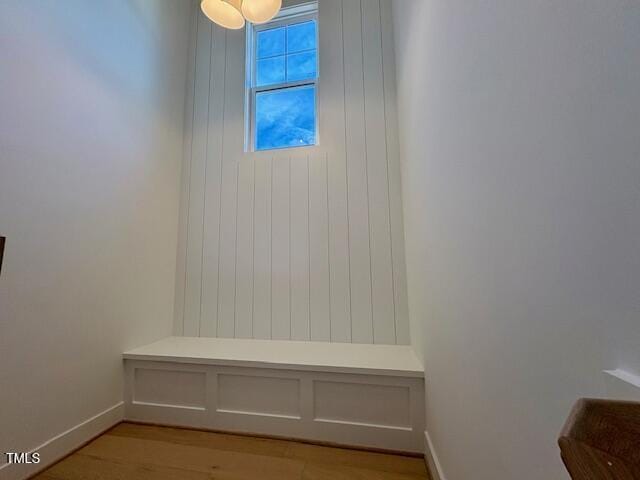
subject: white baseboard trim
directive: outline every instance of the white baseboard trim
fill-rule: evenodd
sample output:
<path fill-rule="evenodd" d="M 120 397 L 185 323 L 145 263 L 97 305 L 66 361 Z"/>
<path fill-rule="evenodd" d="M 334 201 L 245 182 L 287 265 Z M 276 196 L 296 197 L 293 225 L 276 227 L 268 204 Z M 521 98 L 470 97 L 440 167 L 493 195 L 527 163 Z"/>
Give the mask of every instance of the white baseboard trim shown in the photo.
<path fill-rule="evenodd" d="M 425 460 L 430 471 L 433 480 L 446 480 L 444 472 L 440 463 L 434 446 L 428 431 L 424 431 L 425 441 Z"/>
<path fill-rule="evenodd" d="M 40 462 L 36 464 L 5 464 L 0 467 L 0 480 L 23 480 L 45 469 L 124 419 L 124 402 L 119 402 L 111 407 L 50 439 L 33 449 L 29 453 L 39 452 Z"/>

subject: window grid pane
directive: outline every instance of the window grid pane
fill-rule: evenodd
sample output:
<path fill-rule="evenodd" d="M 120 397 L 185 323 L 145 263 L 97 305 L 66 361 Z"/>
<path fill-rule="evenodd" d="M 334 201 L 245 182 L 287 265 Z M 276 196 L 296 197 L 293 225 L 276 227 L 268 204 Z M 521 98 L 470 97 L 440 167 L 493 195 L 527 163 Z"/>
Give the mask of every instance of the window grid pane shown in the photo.
<path fill-rule="evenodd" d="M 257 58 L 259 59 L 271 57 L 285 54 L 286 40 L 286 32 L 285 27 L 271 28 L 257 32 Z"/>
<path fill-rule="evenodd" d="M 256 86 L 264 86 L 274 84 L 283 83 L 286 78 L 285 56 L 270 57 L 257 60 L 256 65 Z"/>
<path fill-rule="evenodd" d="M 287 53 L 293 53 L 305 50 L 316 50 L 316 21 L 314 20 L 287 25 L 286 44 Z"/>
<path fill-rule="evenodd" d="M 316 19 L 301 22 L 274 28 L 258 31 L 256 43 L 255 76 L 254 85 L 259 87 L 292 81 L 312 79 L 317 77 Z M 295 71 L 290 73 L 291 68 Z"/>
<path fill-rule="evenodd" d="M 317 63 L 315 50 L 313 51 L 296 53 L 287 56 L 286 71 L 287 81 L 298 81 L 316 78 L 316 67 Z"/>

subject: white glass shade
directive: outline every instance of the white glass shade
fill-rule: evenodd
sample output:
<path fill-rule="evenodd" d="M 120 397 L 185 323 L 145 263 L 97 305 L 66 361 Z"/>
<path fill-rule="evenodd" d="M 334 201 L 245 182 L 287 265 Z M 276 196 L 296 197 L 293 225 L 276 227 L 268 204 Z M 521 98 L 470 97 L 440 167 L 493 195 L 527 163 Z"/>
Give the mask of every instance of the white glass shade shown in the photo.
<path fill-rule="evenodd" d="M 241 8 L 242 13 L 247 20 L 255 24 L 259 24 L 267 22 L 273 18 L 280 10 L 282 2 L 281 0 L 243 0 Z"/>
<path fill-rule="evenodd" d="M 240 29 L 244 26 L 245 22 L 241 8 L 242 0 L 202 0 L 201 4 L 201 8 L 204 14 L 212 21 L 226 28 L 233 29 Z M 270 3 L 270 0 L 265 3 Z"/>

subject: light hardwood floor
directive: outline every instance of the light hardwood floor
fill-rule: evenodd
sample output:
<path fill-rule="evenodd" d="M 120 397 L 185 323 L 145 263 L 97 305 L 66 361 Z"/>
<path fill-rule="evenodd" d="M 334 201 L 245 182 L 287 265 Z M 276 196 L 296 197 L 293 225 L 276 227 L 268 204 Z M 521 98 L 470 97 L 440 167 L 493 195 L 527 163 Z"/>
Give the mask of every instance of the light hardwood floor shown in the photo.
<path fill-rule="evenodd" d="M 429 480 L 423 460 L 418 458 L 313 445 L 296 442 L 172 428 L 122 423 L 34 478 L 38 480 L 215 480 Z"/>

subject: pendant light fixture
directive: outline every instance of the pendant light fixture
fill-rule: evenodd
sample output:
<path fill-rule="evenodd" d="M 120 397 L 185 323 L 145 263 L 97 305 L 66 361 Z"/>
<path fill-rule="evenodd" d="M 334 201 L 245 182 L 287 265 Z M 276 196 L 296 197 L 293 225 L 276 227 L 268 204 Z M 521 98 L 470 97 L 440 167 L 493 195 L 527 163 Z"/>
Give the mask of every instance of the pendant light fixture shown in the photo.
<path fill-rule="evenodd" d="M 258 24 L 267 22 L 277 15 L 281 7 L 282 0 L 202 0 L 201 5 L 202 12 L 212 21 L 228 29 L 240 29 L 245 25 L 245 20 L 255 24 Z"/>

